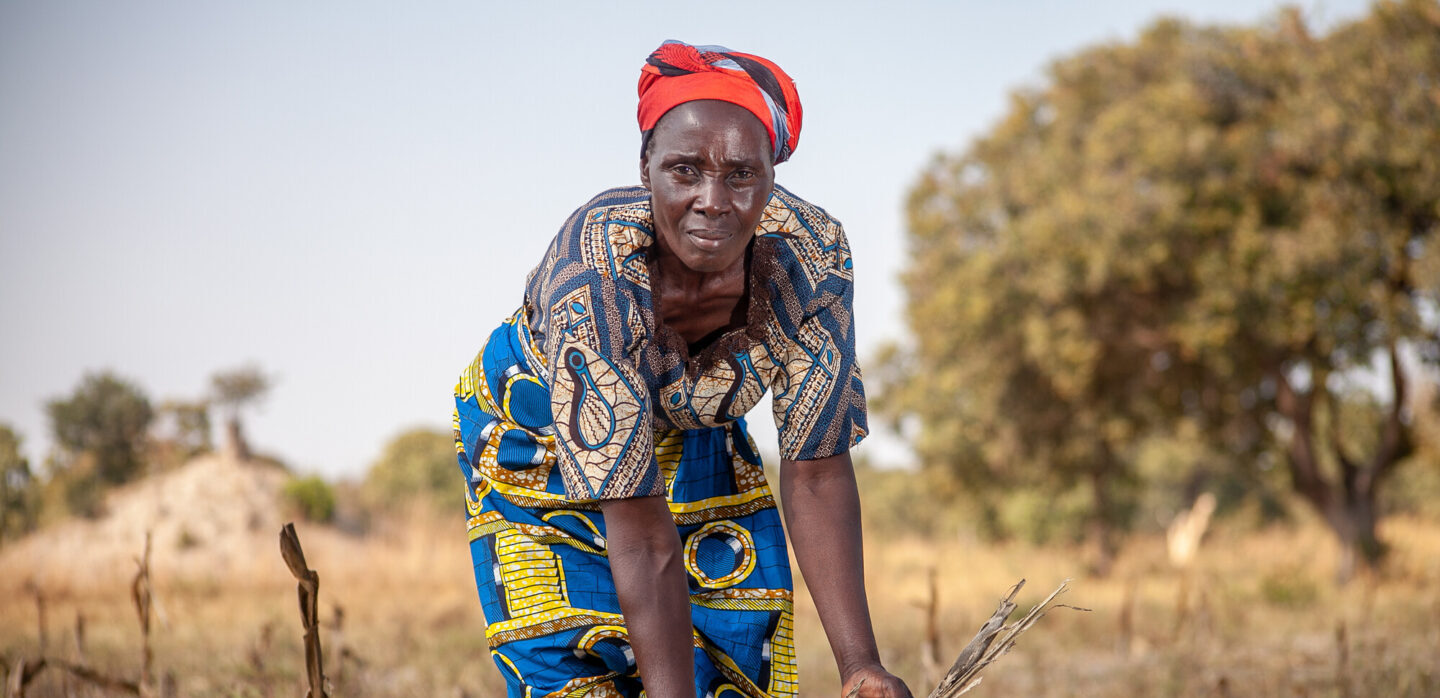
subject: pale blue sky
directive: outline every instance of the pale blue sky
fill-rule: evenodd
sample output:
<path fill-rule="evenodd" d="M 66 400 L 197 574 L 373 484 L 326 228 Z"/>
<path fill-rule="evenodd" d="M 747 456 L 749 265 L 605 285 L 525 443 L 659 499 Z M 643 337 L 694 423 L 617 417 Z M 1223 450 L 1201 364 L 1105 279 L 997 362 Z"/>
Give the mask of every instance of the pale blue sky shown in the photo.
<path fill-rule="evenodd" d="M 638 181 L 634 82 L 645 55 L 665 38 L 718 44 L 772 58 L 796 79 L 806 111 L 800 147 L 776 179 L 844 221 L 856 258 L 858 329 L 862 359 L 903 329 L 896 276 L 904 260 L 902 207 L 905 189 L 937 150 L 958 150 L 1003 113 L 1009 90 L 1038 83 L 1049 60 L 1097 42 L 1130 37 L 1162 13 L 1204 21 L 1255 22 L 1272 15 L 1277 2 L 1233 0 L 795 3 L 178 2 L 0 0 L 0 419 L 26 436 L 26 452 L 37 465 L 49 444 L 44 400 L 69 393 L 86 370 L 110 368 L 142 385 L 154 400 L 198 397 L 214 370 L 255 361 L 278 378 L 275 390 L 248 422 L 253 444 L 309 472 L 358 477 L 394 433 L 412 424 L 448 427 L 451 386 L 488 331 L 520 302 L 522 281 L 567 213 L 601 188 Z M 1320 22 L 1355 17 L 1367 6 L 1358 0 L 1303 5 Z M 757 439 L 773 453 L 773 430 L 764 410 L 751 420 Z M 894 454 L 879 438 L 870 456 Z"/>

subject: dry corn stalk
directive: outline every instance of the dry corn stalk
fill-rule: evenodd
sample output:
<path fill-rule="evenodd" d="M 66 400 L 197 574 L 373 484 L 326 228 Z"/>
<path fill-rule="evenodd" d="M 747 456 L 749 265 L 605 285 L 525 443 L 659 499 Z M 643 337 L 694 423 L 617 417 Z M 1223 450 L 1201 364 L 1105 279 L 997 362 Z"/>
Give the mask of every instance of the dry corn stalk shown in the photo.
<path fill-rule="evenodd" d="M 140 677 L 137 683 L 139 694 L 146 696 L 154 695 L 152 674 L 153 660 L 153 652 L 151 644 L 151 615 L 153 596 L 150 579 L 151 531 L 146 530 L 145 545 L 142 557 L 136 560 L 138 570 L 132 584 L 132 600 L 136 608 L 142 635 L 142 661 Z"/>
<path fill-rule="evenodd" d="M 76 652 L 78 661 L 72 662 L 44 655 L 46 640 L 45 604 L 42 591 L 31 581 L 25 586 L 35 595 L 39 616 L 39 638 L 42 655 L 32 659 L 18 658 L 10 669 L 3 690 L 4 698 L 24 698 L 28 685 L 48 667 L 109 692 L 151 697 L 155 693 L 148 682 L 153 658 L 150 640 L 149 615 L 152 599 L 149 577 L 150 546 L 151 536 L 147 530 L 144 555 L 136 560 L 139 569 L 132 585 L 132 598 L 136 606 L 141 626 L 143 650 L 141 680 L 133 681 L 105 674 L 84 664 L 84 617 L 77 613 L 76 626 Z"/>
<path fill-rule="evenodd" d="M 318 620 L 318 573 L 308 567 L 299 540 L 292 523 L 286 523 L 280 534 L 280 546 L 283 557 L 293 576 L 297 579 L 299 603 L 305 635 L 306 665 L 309 688 L 307 698 L 329 698 L 328 682 L 324 674 Z"/>
<path fill-rule="evenodd" d="M 1062 604 L 1053 604 L 1054 600 L 1066 590 L 1069 580 L 1065 580 L 1044 600 L 1032 608 L 1026 615 L 1016 622 L 1006 625 L 1005 621 L 1016 608 L 1014 598 L 1026 582 L 1022 578 L 1001 601 L 995 612 L 982 626 L 970 643 L 964 648 L 955 662 L 936 688 L 929 694 L 929 698 L 953 698 L 969 691 L 982 681 L 979 672 L 1012 649 L 1020 635 L 1031 627 L 1052 608 L 1069 608 L 1082 611 L 1090 610 Z"/>

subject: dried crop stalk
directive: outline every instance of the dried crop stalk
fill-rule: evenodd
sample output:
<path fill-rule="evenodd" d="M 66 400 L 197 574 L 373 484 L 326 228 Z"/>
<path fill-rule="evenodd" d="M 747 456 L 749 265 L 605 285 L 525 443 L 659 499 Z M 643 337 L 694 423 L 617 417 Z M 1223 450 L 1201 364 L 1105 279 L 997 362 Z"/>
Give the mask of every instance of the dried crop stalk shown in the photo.
<path fill-rule="evenodd" d="M 307 566 L 299 540 L 292 523 L 286 523 L 280 534 L 280 546 L 282 555 L 293 576 L 297 579 L 299 603 L 305 635 L 306 665 L 309 688 L 307 698 L 329 698 L 328 683 L 324 673 L 318 621 L 318 573 Z"/>
<path fill-rule="evenodd" d="M 74 662 L 44 656 L 46 641 L 45 605 L 42 591 L 32 583 L 29 588 L 35 596 L 40 616 L 39 635 L 42 656 L 32 659 L 18 658 L 11 668 L 4 689 L 5 698 L 23 698 L 27 687 L 45 669 L 52 668 L 106 691 L 145 696 L 155 695 L 149 681 L 153 657 L 150 639 L 150 611 L 152 599 L 149 571 L 151 536 L 147 531 L 143 556 L 137 560 L 138 570 L 132 585 L 132 597 L 140 620 L 143 649 L 143 662 L 140 681 L 131 681 L 105 674 L 84 664 L 84 616 L 77 613 L 76 626 L 76 652 L 78 661 Z"/>
<path fill-rule="evenodd" d="M 147 696 L 154 695 L 152 678 L 153 658 L 153 651 L 151 643 L 151 616 L 153 595 L 150 580 L 151 531 L 146 531 L 145 545 L 142 558 L 137 561 L 138 571 L 132 583 L 132 597 L 139 619 L 142 637 L 142 661 L 140 677 L 138 683 L 140 694 Z"/>
<path fill-rule="evenodd" d="M 929 698 L 953 698 L 969 691 L 982 681 L 979 672 L 1013 648 L 1020 634 L 1031 628 L 1051 608 L 1068 608 L 1084 611 L 1090 610 L 1062 604 L 1053 604 L 1054 600 L 1066 590 L 1069 580 L 1062 582 L 1055 591 L 1016 622 L 1006 625 L 1005 621 L 1016 608 L 1014 599 L 1026 582 L 1022 578 L 1001 601 L 996 610 L 962 651 L 955 662 L 936 688 L 929 694 Z"/>

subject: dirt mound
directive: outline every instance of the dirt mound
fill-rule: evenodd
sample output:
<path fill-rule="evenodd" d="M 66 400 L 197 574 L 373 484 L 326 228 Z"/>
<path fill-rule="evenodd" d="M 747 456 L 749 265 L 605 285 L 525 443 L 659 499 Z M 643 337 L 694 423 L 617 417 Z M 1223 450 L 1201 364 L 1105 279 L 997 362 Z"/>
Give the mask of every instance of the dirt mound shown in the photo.
<path fill-rule="evenodd" d="M 94 520 L 73 520 L 42 530 L 0 550 L 0 565 L 6 586 L 31 580 L 45 588 L 66 588 L 77 591 L 96 588 L 114 588 L 118 581 L 128 581 L 136 569 L 135 560 L 142 554 L 147 530 L 152 534 L 152 575 L 158 578 L 215 579 L 240 584 L 261 570 L 270 577 L 269 565 L 254 565 L 256 559 L 278 559 L 278 532 L 283 522 L 279 494 L 288 475 L 276 468 L 238 461 L 223 454 L 203 455 L 178 469 L 118 488 L 108 495 L 104 515 Z"/>

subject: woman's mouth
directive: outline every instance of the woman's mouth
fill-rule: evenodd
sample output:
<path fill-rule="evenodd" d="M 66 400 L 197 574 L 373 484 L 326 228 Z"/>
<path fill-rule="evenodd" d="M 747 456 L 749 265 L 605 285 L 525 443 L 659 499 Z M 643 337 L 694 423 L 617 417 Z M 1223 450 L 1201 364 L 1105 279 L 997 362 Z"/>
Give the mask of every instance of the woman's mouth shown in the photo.
<path fill-rule="evenodd" d="M 693 230 L 685 232 L 694 245 L 702 249 L 709 250 L 715 250 L 721 248 L 728 240 L 731 236 L 728 232 L 711 230 Z"/>

